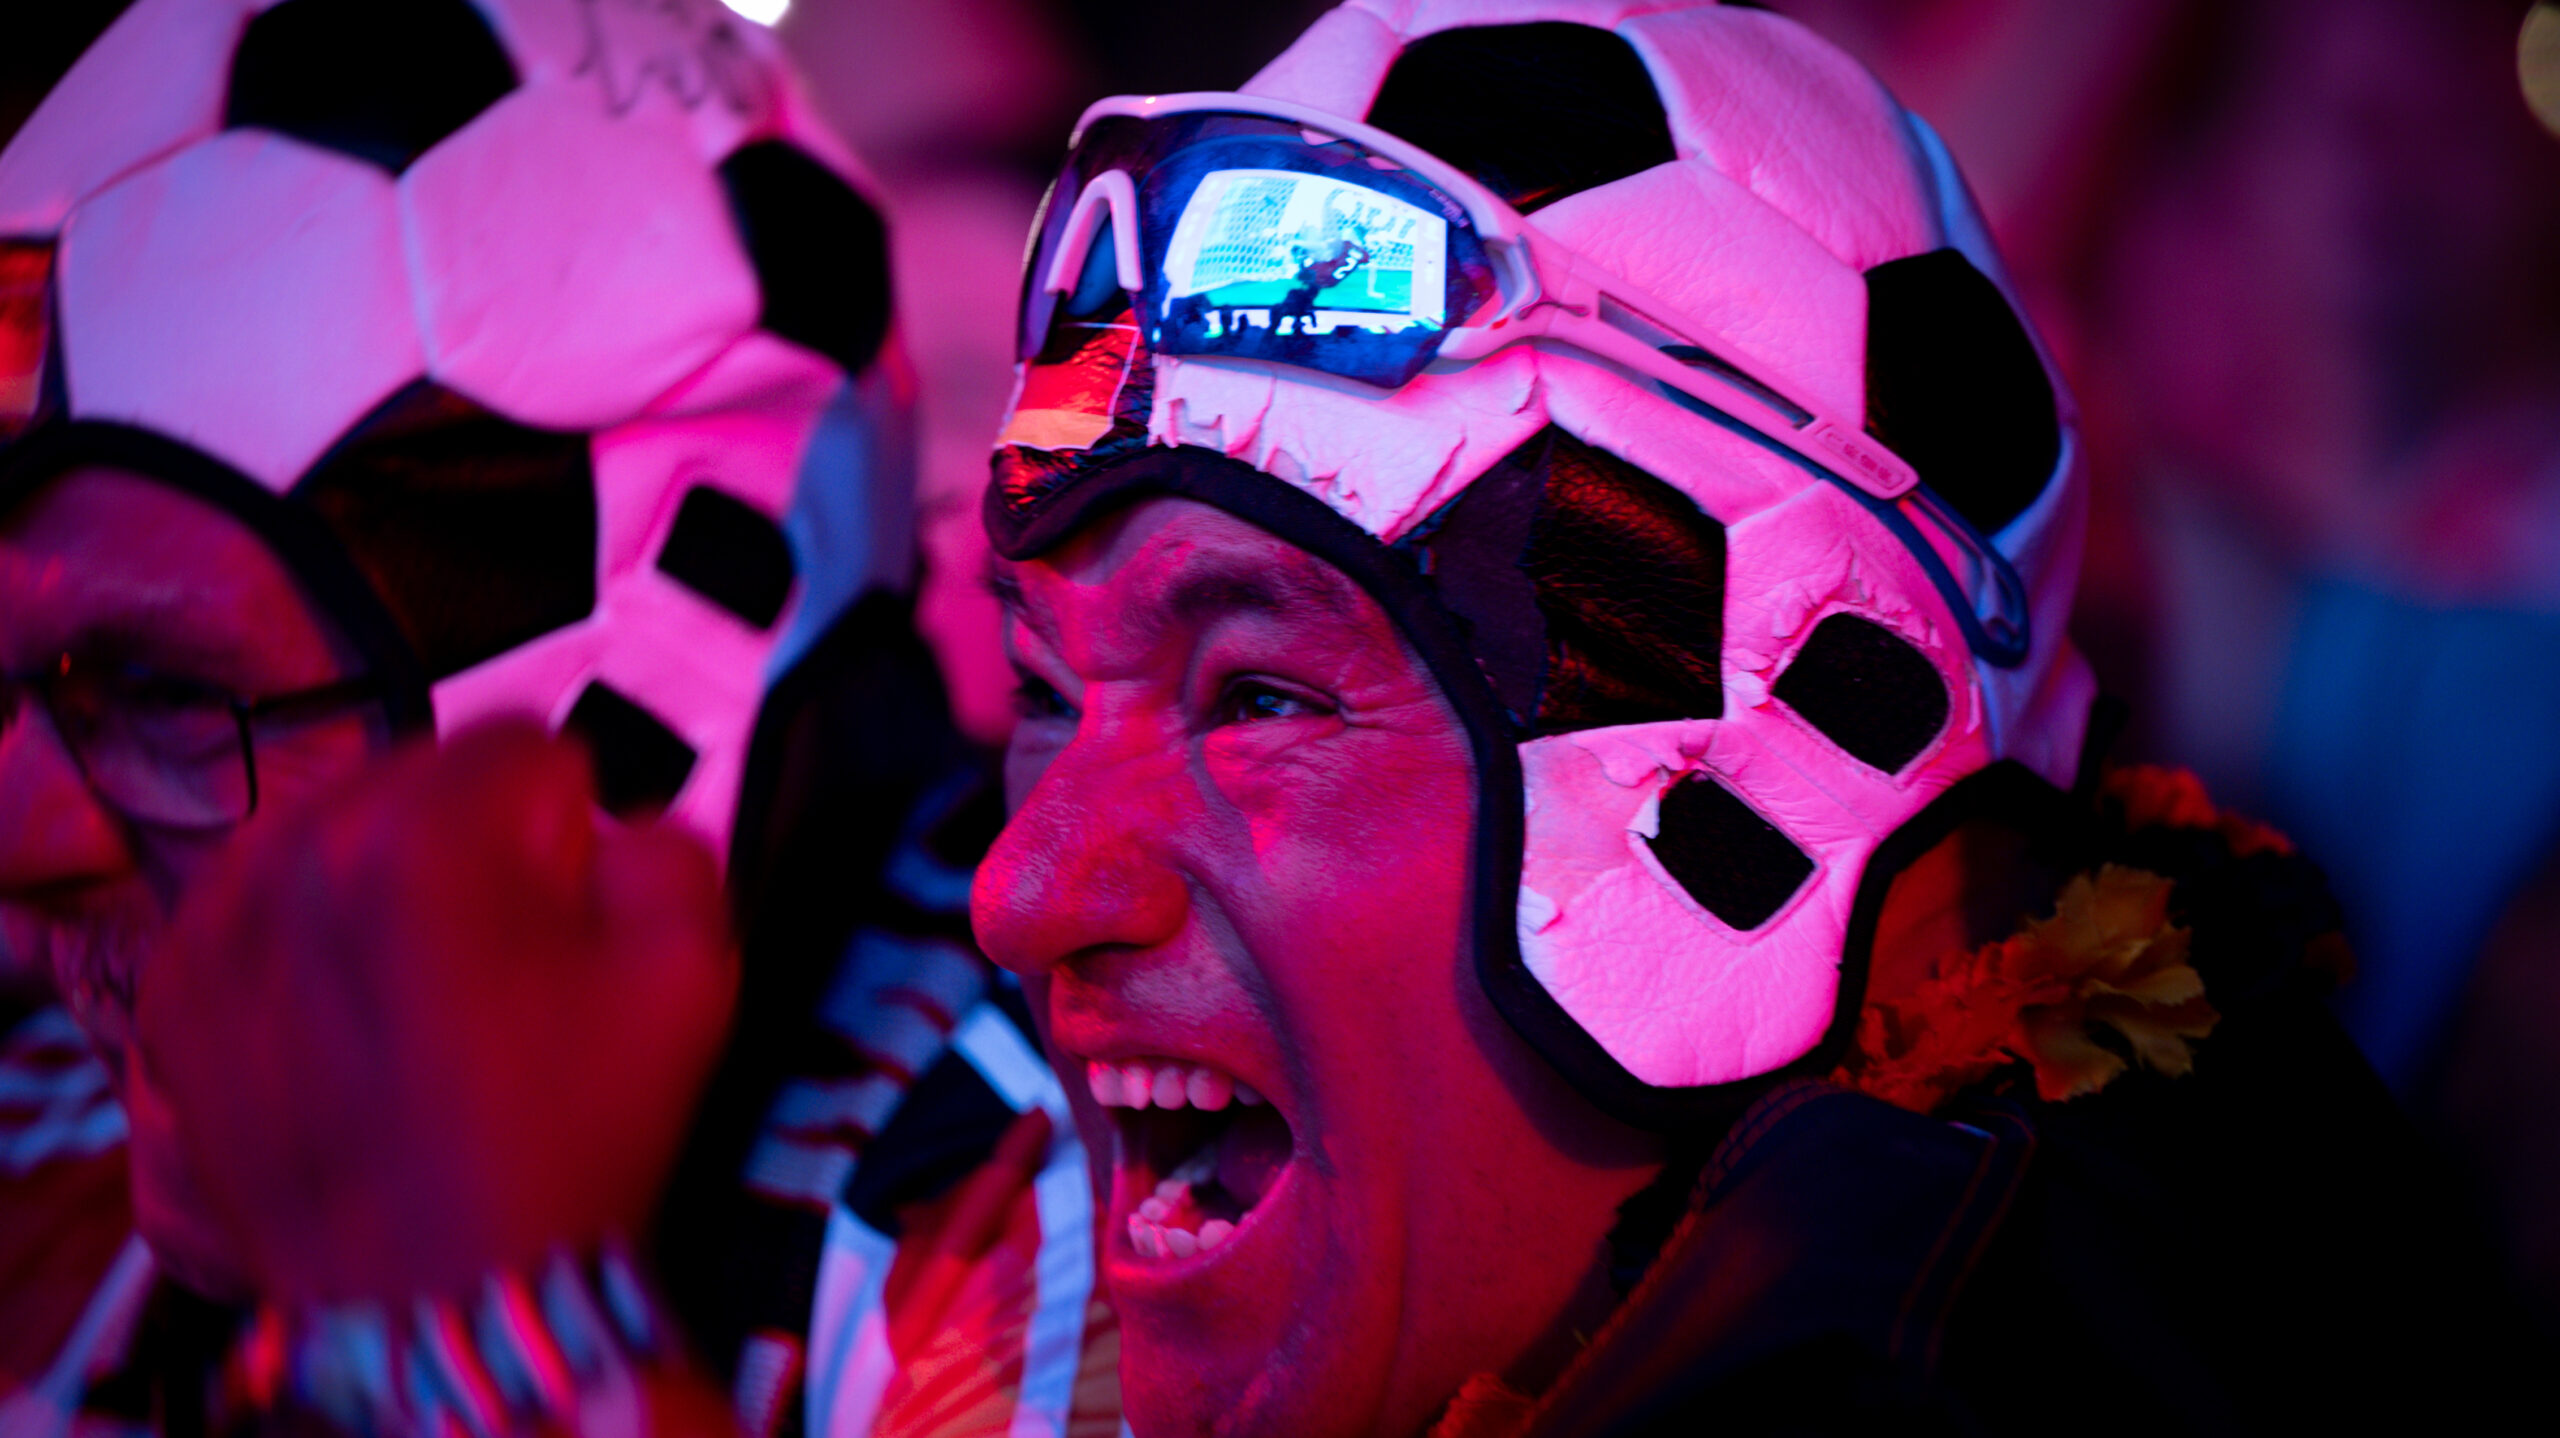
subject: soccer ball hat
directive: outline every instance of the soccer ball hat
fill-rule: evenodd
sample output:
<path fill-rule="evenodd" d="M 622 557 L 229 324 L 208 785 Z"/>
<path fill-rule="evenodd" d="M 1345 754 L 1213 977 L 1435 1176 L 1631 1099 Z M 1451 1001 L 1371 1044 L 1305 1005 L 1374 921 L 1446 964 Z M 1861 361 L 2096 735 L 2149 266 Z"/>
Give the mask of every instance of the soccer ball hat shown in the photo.
<path fill-rule="evenodd" d="M 1107 506 L 1172 493 L 1229 509 L 1343 568 L 1393 613 L 1470 731 L 1480 779 L 1475 926 L 1479 975 L 1498 1010 L 1593 1101 L 1632 1120 L 1670 1127 L 1729 1104 L 1739 1081 L 1829 1069 L 1853 1031 L 1883 891 L 1966 778 L 1995 768 L 2071 785 L 2095 687 L 2065 633 L 2087 502 L 2073 415 L 2013 302 L 1979 216 L 1941 142 L 1853 61 L 1787 19 L 1755 10 L 1631 0 L 1352 0 L 1320 20 L 1239 94 L 1108 100 L 1089 110 L 1034 235 L 1017 387 L 984 511 L 998 553 L 1036 556 Z"/>
<path fill-rule="evenodd" d="M 913 552 L 909 388 L 892 331 L 883 223 L 850 156 L 818 123 L 769 35 L 703 0 L 141 0 L 84 55 L 0 157 L 0 506 L 71 467 L 104 463 L 138 471 L 216 501 L 265 536 L 387 683 L 395 723 L 447 732 L 486 715 L 529 712 L 585 737 L 609 808 L 664 811 L 725 847 L 764 691 L 866 590 L 907 588 Z"/>

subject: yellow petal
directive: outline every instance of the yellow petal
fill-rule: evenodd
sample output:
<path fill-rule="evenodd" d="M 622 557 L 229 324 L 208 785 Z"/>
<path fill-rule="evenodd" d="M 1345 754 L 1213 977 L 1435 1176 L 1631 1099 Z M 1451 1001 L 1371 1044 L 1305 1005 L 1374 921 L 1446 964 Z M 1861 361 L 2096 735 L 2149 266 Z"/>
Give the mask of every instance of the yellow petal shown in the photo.
<path fill-rule="evenodd" d="M 2031 1019 L 2021 1027 L 2028 1057 L 2034 1066 L 2039 1095 L 2047 1101 L 2062 1101 L 2099 1090 L 2125 1069 L 2124 1061 L 2090 1039 L 2079 1023 L 2057 1017 Z"/>

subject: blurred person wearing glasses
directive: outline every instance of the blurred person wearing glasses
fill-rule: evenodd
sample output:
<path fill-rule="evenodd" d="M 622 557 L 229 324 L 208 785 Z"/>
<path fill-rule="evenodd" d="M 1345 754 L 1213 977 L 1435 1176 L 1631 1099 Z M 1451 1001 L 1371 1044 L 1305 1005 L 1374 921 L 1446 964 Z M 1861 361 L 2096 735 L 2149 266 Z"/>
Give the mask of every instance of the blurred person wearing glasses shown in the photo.
<path fill-rule="evenodd" d="M 82 59 L 0 155 L 0 974 L 0 1434 L 201 1429 L 298 1412 L 356 1431 L 790 1427 L 967 1432 L 1070 1410 L 1088 1337 L 1085 1178 L 1060 1095 L 964 929 L 978 775 L 913 626 L 912 394 L 890 309 L 885 228 L 867 178 L 820 125 L 768 34 L 707 1 L 640 7 L 551 0 L 139 0 Z"/>

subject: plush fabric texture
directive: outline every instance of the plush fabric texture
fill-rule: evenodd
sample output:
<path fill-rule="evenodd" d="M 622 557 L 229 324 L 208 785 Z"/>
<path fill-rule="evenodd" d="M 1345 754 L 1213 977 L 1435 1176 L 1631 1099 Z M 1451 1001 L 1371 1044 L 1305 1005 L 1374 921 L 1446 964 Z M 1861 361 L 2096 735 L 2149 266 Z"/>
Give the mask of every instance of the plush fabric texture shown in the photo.
<path fill-rule="evenodd" d="M 887 336 L 891 315 L 886 228 L 878 211 L 805 151 L 778 140 L 760 140 L 741 147 L 723 161 L 718 169 L 760 287 L 760 327 L 827 356 L 850 373 L 870 365 Z"/>
<path fill-rule="evenodd" d="M 788 597 L 795 571 L 788 541 L 778 526 L 756 509 L 706 485 L 687 490 L 656 564 L 659 569 L 758 629 L 772 626 Z"/>
<path fill-rule="evenodd" d="M 0 237 L 53 249 L 35 388 L 12 359 L 9 428 L 143 433 L 199 456 L 157 477 L 183 486 L 215 473 L 224 502 L 272 537 L 309 526 L 239 498 L 261 492 L 320 517 L 393 620 L 357 624 L 375 668 L 432 686 L 398 700 L 445 730 L 487 714 L 533 711 L 556 725 L 610 693 L 664 738 L 639 781 L 611 785 L 726 844 L 755 711 L 769 677 L 866 592 L 911 582 L 911 450 L 882 355 L 893 344 L 884 220 L 850 155 L 816 123 L 769 34 L 708 2 L 642 6 L 541 0 L 139 0 L 71 71 L 0 157 Z M 0 456 L 0 505 L 83 456 L 78 442 L 43 445 L 45 474 Z"/>
<path fill-rule="evenodd" d="M 599 801 L 608 812 L 628 816 L 648 814 L 664 808 L 682 788 L 696 757 L 690 746 L 646 710 L 605 683 L 591 682 L 572 706 L 561 729 L 584 740 L 594 759 Z"/>
<path fill-rule="evenodd" d="M 295 487 L 294 495 L 321 515 L 389 604 L 432 679 L 456 674 L 593 612 L 598 502 L 588 448 L 583 436 L 519 426 L 432 382 L 407 387 L 365 419 Z"/>

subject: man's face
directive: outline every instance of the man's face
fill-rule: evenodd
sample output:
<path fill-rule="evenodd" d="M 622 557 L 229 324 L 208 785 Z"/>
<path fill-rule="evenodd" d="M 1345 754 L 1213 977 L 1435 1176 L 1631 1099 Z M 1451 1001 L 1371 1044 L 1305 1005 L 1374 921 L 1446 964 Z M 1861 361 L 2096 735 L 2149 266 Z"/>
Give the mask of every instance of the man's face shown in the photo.
<path fill-rule="evenodd" d="M 346 647 L 265 544 L 237 519 L 180 491 L 124 472 L 92 467 L 58 479 L 0 519 L 0 670 L 19 675 L 49 668 L 67 655 L 75 665 L 130 666 L 251 699 L 316 686 L 351 674 Z M 123 1051 L 137 964 L 194 875 L 247 825 L 191 830 L 136 824 L 93 790 L 41 706 L 29 699 L 0 735 L 0 969 L 48 971 L 94 1043 L 111 1061 Z M 255 754 L 261 815 L 353 772 L 380 737 L 370 711 L 341 709 L 290 724 L 258 727 Z"/>
<path fill-rule="evenodd" d="M 201 500 L 129 473 L 93 468 L 67 474 L 0 518 L 0 671 L 25 675 L 60 663 L 131 666 L 252 698 L 314 687 L 351 674 L 347 648 L 274 555 L 244 524 Z M 382 738 L 378 719 L 368 711 L 339 711 L 256 733 L 259 808 L 245 823 L 202 831 L 138 825 L 100 799 L 40 705 L 29 697 L 0 733 L 0 972 L 48 974 L 121 1087 L 137 971 L 192 879 L 248 827 L 353 772 Z M 158 1125 L 167 1117 L 150 1096 L 126 1092 L 136 1135 L 135 1197 L 140 1218 L 166 1263 L 209 1291 L 228 1288 L 226 1242 L 210 1223 Z"/>
<path fill-rule="evenodd" d="M 1154 500 L 1095 525 L 1051 556 L 1007 571 L 1008 642 L 1024 680 L 1023 716 L 1007 759 L 1014 818 L 980 870 L 973 917 L 989 954 L 1027 978 L 1098 1161 L 1110 1161 L 1101 1266 L 1124 1325 L 1123 1392 L 1141 1433 L 1417 1432 L 1472 1373 L 1543 1382 L 1572 1321 L 1586 1319 L 1615 1207 L 1653 1173 L 1655 1146 L 1576 1099 L 1491 1010 L 1479 991 L 1467 936 L 1474 781 L 1466 733 L 1380 606 L 1336 570 L 1238 519 L 1190 501 Z"/>

